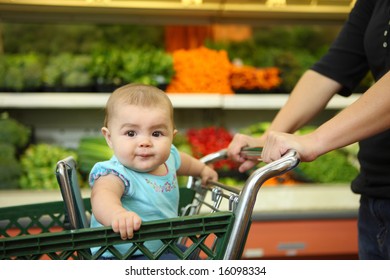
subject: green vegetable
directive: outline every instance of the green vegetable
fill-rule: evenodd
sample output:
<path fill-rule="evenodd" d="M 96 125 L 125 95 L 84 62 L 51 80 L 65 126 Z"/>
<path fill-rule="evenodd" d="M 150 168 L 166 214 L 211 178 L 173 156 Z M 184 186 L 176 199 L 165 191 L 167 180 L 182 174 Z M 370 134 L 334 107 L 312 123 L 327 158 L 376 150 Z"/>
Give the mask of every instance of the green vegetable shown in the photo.
<path fill-rule="evenodd" d="M 2 55 L 0 71 L 3 75 L 0 79 L 1 79 L 0 85 L 7 90 L 14 91 L 21 91 L 32 90 L 36 91 L 40 89 L 42 85 L 43 65 L 43 57 L 40 55 L 32 53 L 26 54 L 8 54 Z"/>
<path fill-rule="evenodd" d="M 69 156 L 73 156 L 77 162 L 77 157 L 76 153 L 70 150 L 57 146 L 46 144 L 37 144 L 35 145 L 30 145 L 22 156 L 20 160 L 22 167 L 22 176 L 20 177 L 19 184 L 22 189 L 32 189 L 36 190 L 45 189 L 57 189 L 59 188 L 55 173 L 56 166 L 57 162 Z"/>
<path fill-rule="evenodd" d="M 358 173 L 358 169 L 350 162 L 347 155 L 343 151 L 339 150 L 335 150 L 321 156 L 312 162 L 304 162 L 300 163 L 298 167 L 301 172 L 310 180 L 314 182 L 323 183 L 343 183 L 350 182 L 356 177 Z"/>
<path fill-rule="evenodd" d="M 321 156 L 312 162 L 306 162 L 300 163 L 297 169 L 310 181 L 321 183 L 349 183 L 357 176 L 359 168 L 356 157 L 357 153 L 356 145 L 352 145 L 347 147 L 332 151 Z M 302 135 L 312 132 L 317 127 L 311 126 L 305 126 L 296 133 Z"/>
<path fill-rule="evenodd" d="M 79 145 L 77 150 L 79 170 L 83 176 L 88 176 L 92 168 L 96 162 L 109 160 L 113 156 L 113 152 L 108 146 L 106 142 L 104 137 L 85 137 L 80 140 Z"/>
<path fill-rule="evenodd" d="M 20 153 L 27 144 L 30 138 L 30 129 L 25 126 L 17 121 L 9 117 L 7 113 L 2 113 L 0 116 L 0 183 L 0 189 L 14 189 L 18 188 L 18 181 L 23 169 L 18 161 L 17 156 L 18 151 Z"/>
<path fill-rule="evenodd" d="M 87 55 L 72 55 L 71 66 L 63 75 L 63 83 L 64 87 L 68 88 L 77 87 L 84 87 L 91 86 L 93 83 L 92 76 L 88 71 L 92 61 L 91 57 Z"/>
<path fill-rule="evenodd" d="M 9 117 L 8 113 L 5 112 L 0 115 L 0 143 L 7 143 L 16 147 L 17 148 L 23 148 L 28 142 L 30 138 L 31 129 L 15 120 Z"/>
<path fill-rule="evenodd" d="M 116 87 L 122 84 L 122 80 L 118 75 L 119 71 L 123 66 L 122 60 L 121 53 L 118 49 L 114 48 L 112 49 L 103 49 L 95 50 L 92 54 L 92 59 L 89 71 L 94 79 L 97 86 L 101 86 L 105 85 L 109 86 L 112 85 Z"/>
<path fill-rule="evenodd" d="M 132 83 L 142 83 L 156 86 L 160 84 L 168 84 L 171 80 L 174 74 L 173 63 L 173 58 L 171 54 L 167 53 L 163 50 L 151 47 L 145 47 L 138 49 L 130 49 L 122 54 L 123 69 L 119 70 L 119 76 L 124 83 L 134 82 Z"/>
<path fill-rule="evenodd" d="M 173 144 L 178 150 L 187 154 L 192 155 L 192 148 L 185 134 L 178 132 L 175 136 L 173 140 Z M 183 187 L 187 185 L 188 180 L 188 176 L 178 176 L 178 185 L 181 187 Z"/>
<path fill-rule="evenodd" d="M 259 122 L 261 123 L 256 123 L 241 129 L 240 132 L 240 133 L 253 136 L 254 137 L 260 137 L 269 127 L 271 123 L 269 122 Z"/>
<path fill-rule="evenodd" d="M 92 75 L 89 71 L 89 67 L 91 67 L 92 60 L 91 56 L 87 55 L 77 55 L 69 53 L 61 53 L 57 55 L 49 57 L 43 73 L 43 82 L 46 87 L 57 87 L 57 90 L 64 88 L 81 87 L 91 86 L 93 84 Z"/>
<path fill-rule="evenodd" d="M 18 179 L 21 174 L 22 170 L 20 165 L 15 156 L 15 147 L 7 143 L 0 143 L 0 189 L 14 189 L 18 188 Z"/>

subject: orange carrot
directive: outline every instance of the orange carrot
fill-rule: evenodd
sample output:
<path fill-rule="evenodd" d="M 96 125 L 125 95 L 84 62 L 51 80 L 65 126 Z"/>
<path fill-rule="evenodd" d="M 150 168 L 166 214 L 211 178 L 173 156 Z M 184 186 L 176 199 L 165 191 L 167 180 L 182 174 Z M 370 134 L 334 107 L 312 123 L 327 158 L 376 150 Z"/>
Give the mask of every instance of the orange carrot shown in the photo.
<path fill-rule="evenodd" d="M 228 58 L 227 52 L 223 50 L 219 51 L 209 49 L 205 47 L 200 47 L 200 48 L 188 50 L 178 50 L 173 52 L 174 67 L 175 75 L 168 86 L 166 91 L 170 93 L 211 93 L 232 94 L 233 92 L 230 85 L 229 79 L 232 66 Z"/>

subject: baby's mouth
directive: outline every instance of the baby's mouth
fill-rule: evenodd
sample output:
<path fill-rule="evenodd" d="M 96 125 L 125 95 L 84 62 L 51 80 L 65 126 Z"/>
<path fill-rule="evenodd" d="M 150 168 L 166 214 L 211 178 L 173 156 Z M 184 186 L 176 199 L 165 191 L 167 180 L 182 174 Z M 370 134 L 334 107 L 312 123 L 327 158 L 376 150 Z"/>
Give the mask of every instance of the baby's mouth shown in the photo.
<path fill-rule="evenodd" d="M 143 158 L 147 158 L 152 157 L 152 154 L 146 153 L 139 153 L 141 154 L 137 154 L 137 156 Z"/>

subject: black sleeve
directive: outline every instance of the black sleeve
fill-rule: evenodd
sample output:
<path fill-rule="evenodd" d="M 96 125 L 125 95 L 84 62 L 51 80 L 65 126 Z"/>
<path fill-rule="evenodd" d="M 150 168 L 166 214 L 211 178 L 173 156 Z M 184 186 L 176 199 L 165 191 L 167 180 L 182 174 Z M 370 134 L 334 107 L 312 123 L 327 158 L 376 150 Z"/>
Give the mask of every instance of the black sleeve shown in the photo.
<path fill-rule="evenodd" d="M 346 96 L 350 95 L 355 88 L 365 76 L 369 69 L 364 47 L 364 34 L 370 20 L 374 5 L 375 0 L 358 0 L 351 12 L 347 20 L 336 39 L 331 46 L 329 50 L 317 63 L 313 65 L 311 69 L 340 83 L 343 87 L 339 93 L 340 94 Z"/>

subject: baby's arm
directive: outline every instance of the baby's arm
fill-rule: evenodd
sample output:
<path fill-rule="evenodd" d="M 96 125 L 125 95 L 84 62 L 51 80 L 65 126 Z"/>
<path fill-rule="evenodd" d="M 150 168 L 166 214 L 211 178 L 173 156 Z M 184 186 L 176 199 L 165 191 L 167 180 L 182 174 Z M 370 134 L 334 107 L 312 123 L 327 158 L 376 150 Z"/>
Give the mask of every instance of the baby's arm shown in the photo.
<path fill-rule="evenodd" d="M 206 185 L 207 181 L 211 180 L 212 181 L 216 181 L 218 180 L 218 176 L 217 172 L 199 160 L 194 158 L 186 153 L 180 152 L 181 160 L 181 165 L 177 172 L 178 175 L 189 176 L 200 177 L 203 185 Z"/>
<path fill-rule="evenodd" d="M 140 227 L 142 222 L 140 218 L 135 212 L 131 212 L 122 207 L 120 199 L 124 190 L 123 182 L 115 175 L 105 175 L 107 176 L 102 176 L 97 179 L 92 189 L 91 197 L 92 211 L 98 221 L 105 226 L 112 226 L 113 232 L 119 232 L 122 239 L 133 238 L 133 232 L 138 230 Z"/>

